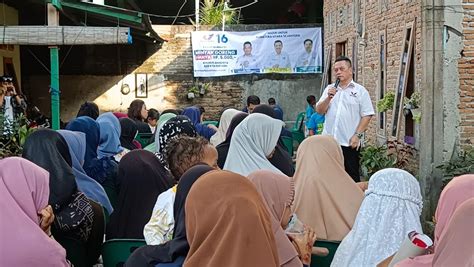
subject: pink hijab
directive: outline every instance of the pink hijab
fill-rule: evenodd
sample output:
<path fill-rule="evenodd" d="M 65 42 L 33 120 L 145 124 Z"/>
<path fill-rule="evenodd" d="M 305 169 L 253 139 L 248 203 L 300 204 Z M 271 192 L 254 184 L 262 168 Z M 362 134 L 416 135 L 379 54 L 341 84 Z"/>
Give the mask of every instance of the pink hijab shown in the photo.
<path fill-rule="evenodd" d="M 474 174 L 470 174 L 454 178 L 443 190 L 440 197 L 435 215 L 436 222 L 434 246 L 434 254 L 420 256 L 412 259 L 407 259 L 396 264 L 397 267 L 426 266 L 472 266 L 474 260 L 472 254 L 474 243 L 472 227 L 474 221 L 469 222 L 470 228 L 465 229 L 466 223 L 454 222 L 454 215 L 462 204 L 466 202 L 474 199 Z M 468 215 L 461 214 L 460 217 L 467 217 L 462 220 L 466 220 Z M 473 212 L 471 208 L 470 215 L 471 221 L 473 216 Z M 469 255 L 469 257 L 463 257 L 460 255 Z M 470 261 L 470 265 L 465 265 Z"/>
<path fill-rule="evenodd" d="M 7 158 L 0 161 L 0 208 L 1 212 L 0 223 L 0 266 L 34 266 L 40 263 L 44 266 L 70 266 L 66 260 L 66 252 L 58 243 L 46 235 L 46 234 L 39 226 L 39 222 L 38 211 L 44 208 L 48 205 L 49 192 L 49 173 L 43 169 L 24 159 L 16 157 Z"/>
<path fill-rule="evenodd" d="M 249 174 L 248 178 L 253 182 L 264 201 L 271 216 L 272 227 L 275 237 L 279 258 L 279 262 L 280 266 L 289 267 L 301 267 L 303 263 L 299 260 L 297 252 L 281 226 L 281 221 L 286 206 L 290 207 L 293 203 L 295 190 L 292 179 L 284 175 L 266 170 L 260 170 Z"/>

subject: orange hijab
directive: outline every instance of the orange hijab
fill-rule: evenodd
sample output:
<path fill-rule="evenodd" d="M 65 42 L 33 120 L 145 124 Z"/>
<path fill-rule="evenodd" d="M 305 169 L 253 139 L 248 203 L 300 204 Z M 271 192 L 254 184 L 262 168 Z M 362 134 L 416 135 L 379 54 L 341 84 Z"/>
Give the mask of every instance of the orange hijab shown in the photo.
<path fill-rule="evenodd" d="M 306 139 L 301 143 L 297 153 L 297 162 L 296 171 L 294 176 L 295 184 L 295 212 L 300 220 L 314 229 L 318 239 L 341 241 L 349 232 L 353 225 L 364 196 L 362 191 L 352 179 L 345 171 L 342 151 L 336 140 L 330 136 L 324 135 L 322 136 L 313 136 Z"/>
<path fill-rule="evenodd" d="M 279 266 L 278 255 L 269 214 L 259 194 L 252 183 L 246 178 L 240 175 L 225 171 L 212 171 L 202 176 L 192 187 L 188 195 L 185 206 L 186 219 L 186 231 L 190 248 L 183 267 L 197 266 L 216 267 L 240 267 L 245 266 L 274 267 Z"/>

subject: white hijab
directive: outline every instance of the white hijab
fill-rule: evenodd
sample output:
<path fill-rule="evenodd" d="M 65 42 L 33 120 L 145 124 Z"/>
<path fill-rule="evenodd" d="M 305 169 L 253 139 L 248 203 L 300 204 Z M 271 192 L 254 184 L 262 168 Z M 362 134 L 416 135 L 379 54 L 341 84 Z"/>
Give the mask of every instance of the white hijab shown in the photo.
<path fill-rule="evenodd" d="M 231 141 L 226 161 L 223 169 L 237 173 L 246 176 L 253 172 L 261 169 L 274 171 L 281 174 L 282 172 L 271 164 L 267 158 L 276 147 L 280 134 L 283 122 L 272 118 L 264 114 L 254 113 L 246 117 L 235 129 Z"/>
<path fill-rule="evenodd" d="M 210 143 L 215 146 L 216 146 L 223 142 L 226 138 L 226 134 L 232 119 L 235 115 L 241 112 L 235 109 L 227 109 L 222 113 L 219 124 L 218 130 L 210 139 Z"/>
<path fill-rule="evenodd" d="M 363 201 L 356 218 L 353 228 L 349 233 L 342 241 L 337 250 L 330 267 L 343 266 L 375 266 L 382 261 L 398 251 L 401 244 L 405 239 L 410 231 L 416 231 L 422 233 L 420 218 L 422 207 L 422 198 L 418 181 L 410 173 L 399 169 L 390 168 L 376 172 L 371 178 Z"/>

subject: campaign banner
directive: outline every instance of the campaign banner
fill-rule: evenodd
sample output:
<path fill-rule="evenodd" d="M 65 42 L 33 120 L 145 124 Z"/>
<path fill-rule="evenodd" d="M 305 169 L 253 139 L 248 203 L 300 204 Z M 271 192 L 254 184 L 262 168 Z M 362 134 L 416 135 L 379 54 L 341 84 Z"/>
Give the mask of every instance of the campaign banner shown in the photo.
<path fill-rule="evenodd" d="M 200 31 L 192 32 L 192 44 L 194 77 L 209 77 L 256 73 L 285 73 L 289 74 L 322 73 L 322 45 L 321 28 L 292 28 L 290 29 L 275 29 L 259 31 L 241 32 L 215 31 Z"/>

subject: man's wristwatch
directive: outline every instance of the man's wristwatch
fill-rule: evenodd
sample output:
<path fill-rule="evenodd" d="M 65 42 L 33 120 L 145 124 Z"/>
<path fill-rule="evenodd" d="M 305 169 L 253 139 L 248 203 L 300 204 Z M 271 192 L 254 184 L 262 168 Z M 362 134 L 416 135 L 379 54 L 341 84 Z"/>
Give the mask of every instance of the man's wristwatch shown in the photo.
<path fill-rule="evenodd" d="M 356 132 L 355 135 L 360 139 L 364 136 L 364 132 Z"/>

